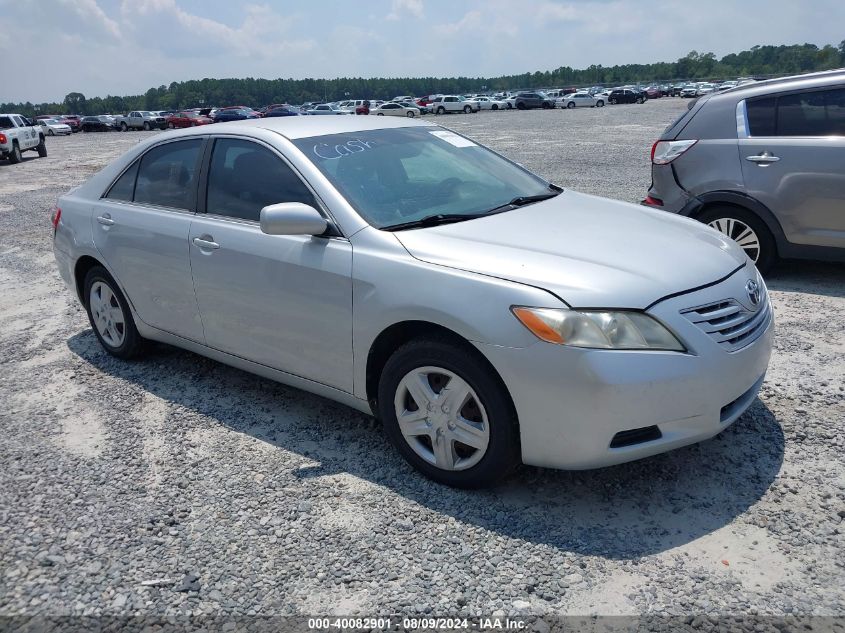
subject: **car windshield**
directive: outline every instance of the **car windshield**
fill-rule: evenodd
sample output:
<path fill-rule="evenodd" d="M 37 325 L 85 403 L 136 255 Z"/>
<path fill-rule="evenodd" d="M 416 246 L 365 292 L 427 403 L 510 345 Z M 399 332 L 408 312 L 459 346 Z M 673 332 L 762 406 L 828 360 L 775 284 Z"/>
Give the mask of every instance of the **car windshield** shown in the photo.
<path fill-rule="evenodd" d="M 376 130 L 303 138 L 294 141 L 295 145 L 315 164 L 366 221 L 377 228 L 388 228 L 440 214 L 447 214 L 451 217 L 481 214 L 505 205 L 517 198 L 554 193 L 547 182 L 474 142 L 437 126 L 426 126 Z"/>

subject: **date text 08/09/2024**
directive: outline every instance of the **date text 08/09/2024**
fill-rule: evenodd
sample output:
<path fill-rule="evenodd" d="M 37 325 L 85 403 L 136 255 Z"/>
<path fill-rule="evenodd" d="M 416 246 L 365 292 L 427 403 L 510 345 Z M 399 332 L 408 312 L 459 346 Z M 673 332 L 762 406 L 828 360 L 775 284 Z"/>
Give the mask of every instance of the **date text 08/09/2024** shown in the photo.
<path fill-rule="evenodd" d="M 523 620 L 504 617 L 452 618 L 423 617 L 419 618 L 411 617 L 398 618 L 364 617 L 350 617 L 336 618 L 325 617 L 321 618 L 308 618 L 308 630 L 394 630 L 429 630 L 433 631 L 446 630 L 464 631 L 469 630 L 483 631 L 492 630 L 509 630 L 516 631 L 524 629 L 526 624 Z"/>

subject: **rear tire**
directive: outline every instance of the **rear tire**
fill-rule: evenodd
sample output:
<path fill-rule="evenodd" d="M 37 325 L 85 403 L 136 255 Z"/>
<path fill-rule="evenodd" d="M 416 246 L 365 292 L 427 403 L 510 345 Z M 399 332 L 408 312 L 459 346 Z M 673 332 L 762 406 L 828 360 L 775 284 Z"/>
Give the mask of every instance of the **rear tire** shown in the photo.
<path fill-rule="evenodd" d="M 125 360 L 135 357 L 141 353 L 145 342 L 138 332 L 127 302 L 116 283 L 106 269 L 100 266 L 95 266 L 88 271 L 84 282 L 85 296 L 85 306 L 91 326 L 100 343 L 109 354 Z"/>
<path fill-rule="evenodd" d="M 13 144 L 12 152 L 9 156 L 9 161 L 13 164 L 19 164 L 22 160 L 22 154 L 18 143 L 15 141 Z"/>
<path fill-rule="evenodd" d="M 615 99 L 613 98 L 609 100 L 611 105 L 615 105 L 619 102 Z"/>
<path fill-rule="evenodd" d="M 37 149 L 38 156 L 42 158 L 47 157 L 47 149 L 46 145 L 45 138 L 42 136 L 38 145 L 36 149 Z"/>
<path fill-rule="evenodd" d="M 772 234 L 762 219 L 754 213 L 742 208 L 728 205 L 721 205 L 707 208 L 695 217 L 698 221 L 709 225 L 737 242 L 755 264 L 760 272 L 764 274 L 769 271 L 778 258 L 776 243 Z"/>
<path fill-rule="evenodd" d="M 491 486 L 509 474 L 521 460 L 517 416 L 506 390 L 497 376 L 475 350 L 455 345 L 451 340 L 432 338 L 412 341 L 402 346 L 390 357 L 380 377 L 378 392 L 378 412 L 388 437 L 406 461 L 426 476 L 442 484 L 462 488 L 478 488 Z M 404 425 L 406 432 L 411 431 L 406 438 L 397 418 L 400 409 L 414 406 L 413 411 L 422 411 L 425 418 L 416 421 L 423 426 Z M 466 397 L 460 402 L 442 402 L 449 384 L 468 387 Z M 428 381 L 420 396 L 411 395 L 408 378 L 421 375 Z M 463 431 L 465 437 L 475 442 L 486 435 L 486 444 L 481 440 L 482 448 L 473 448 L 454 437 Z M 446 447 L 437 457 L 435 444 Z M 421 399 L 431 395 L 430 408 Z M 441 456 L 446 457 L 442 464 L 437 464 Z M 451 462 L 452 469 L 443 466 Z"/>

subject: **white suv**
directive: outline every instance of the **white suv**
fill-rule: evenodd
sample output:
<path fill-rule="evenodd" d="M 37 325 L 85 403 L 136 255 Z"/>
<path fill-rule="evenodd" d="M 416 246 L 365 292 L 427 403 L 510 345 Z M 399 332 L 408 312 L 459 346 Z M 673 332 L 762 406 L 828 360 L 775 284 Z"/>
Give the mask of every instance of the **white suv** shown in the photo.
<path fill-rule="evenodd" d="M 432 100 L 430 107 L 435 114 L 442 114 L 454 112 L 463 112 L 467 114 L 479 111 L 480 105 L 478 101 L 472 100 L 468 100 L 461 96 L 451 95 L 439 96 Z"/>

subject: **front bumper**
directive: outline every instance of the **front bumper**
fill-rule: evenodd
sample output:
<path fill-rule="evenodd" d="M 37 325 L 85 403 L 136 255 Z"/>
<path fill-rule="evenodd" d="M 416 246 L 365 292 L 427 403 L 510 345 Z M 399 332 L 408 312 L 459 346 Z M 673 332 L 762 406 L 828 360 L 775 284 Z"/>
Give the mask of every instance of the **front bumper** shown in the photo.
<path fill-rule="evenodd" d="M 771 353 L 774 326 L 771 317 L 755 341 L 735 352 L 727 352 L 681 314 L 684 309 L 734 297 L 755 272 L 751 264 L 715 286 L 662 301 L 648 311 L 673 330 L 689 349 L 689 353 L 594 350 L 563 347 L 539 342 L 527 348 L 512 348 L 483 344 L 476 344 L 499 372 L 512 396 L 519 419 L 523 462 L 530 465 L 568 469 L 587 469 L 632 461 L 713 437 L 738 418 L 752 403 L 762 383 Z M 655 426 L 659 431 L 659 437 L 624 446 L 610 447 L 618 433 Z"/>

